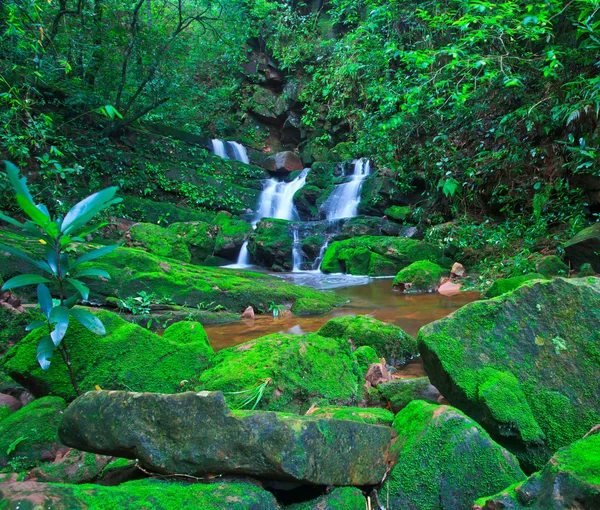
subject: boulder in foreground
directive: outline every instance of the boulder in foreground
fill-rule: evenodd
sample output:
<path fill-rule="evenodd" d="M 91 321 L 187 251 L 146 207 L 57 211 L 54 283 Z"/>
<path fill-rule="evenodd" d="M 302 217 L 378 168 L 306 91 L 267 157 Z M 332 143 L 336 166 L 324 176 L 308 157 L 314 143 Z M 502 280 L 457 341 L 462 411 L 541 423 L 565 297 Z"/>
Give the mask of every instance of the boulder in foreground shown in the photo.
<path fill-rule="evenodd" d="M 245 475 L 323 485 L 367 485 L 379 483 L 387 469 L 391 431 L 389 427 L 343 420 L 313 418 L 271 412 L 229 411 L 221 392 L 190 392 L 173 395 L 142 393 L 96 391 L 86 393 L 73 402 L 66 411 L 59 430 L 60 437 L 65 444 L 85 451 L 136 459 L 148 470 L 165 474 L 186 474 L 201 476 L 215 473 Z"/>

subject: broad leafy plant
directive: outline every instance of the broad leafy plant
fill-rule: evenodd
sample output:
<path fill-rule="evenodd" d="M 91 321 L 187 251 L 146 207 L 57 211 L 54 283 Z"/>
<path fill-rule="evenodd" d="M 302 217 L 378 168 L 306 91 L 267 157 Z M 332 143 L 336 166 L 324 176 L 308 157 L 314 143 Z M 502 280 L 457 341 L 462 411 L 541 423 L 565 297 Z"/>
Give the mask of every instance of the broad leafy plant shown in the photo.
<path fill-rule="evenodd" d="M 74 307 L 79 299 L 88 300 L 89 288 L 79 279 L 86 277 L 111 278 L 106 271 L 81 265 L 116 250 L 118 245 L 106 246 L 88 251 L 74 258 L 66 249 L 76 243 L 86 243 L 85 238 L 106 223 L 87 226 L 93 217 L 113 204 L 120 202 L 121 198 L 114 198 L 117 188 L 111 187 L 93 194 L 73 206 L 64 217 L 58 216 L 53 218 L 44 204 L 36 204 L 28 188 L 26 179 L 20 175 L 17 167 L 5 160 L 6 174 L 14 190 L 17 203 L 29 219 L 22 223 L 0 212 L 0 219 L 24 231 L 38 240 L 46 249 L 45 257 L 39 260 L 17 248 L 0 244 L 0 249 L 30 264 L 44 274 L 21 274 L 6 281 L 2 287 L 3 291 L 36 284 L 38 303 L 45 320 L 35 320 L 26 327 L 27 332 L 44 327 L 48 333 L 42 337 L 37 348 L 37 359 L 42 369 L 47 370 L 50 366 L 50 359 L 57 350 L 67 367 L 74 390 L 80 394 L 65 339 L 71 317 L 95 334 L 105 335 L 105 328 L 99 319 L 84 309 Z M 56 300 L 52 296 L 49 287 L 55 292 Z"/>

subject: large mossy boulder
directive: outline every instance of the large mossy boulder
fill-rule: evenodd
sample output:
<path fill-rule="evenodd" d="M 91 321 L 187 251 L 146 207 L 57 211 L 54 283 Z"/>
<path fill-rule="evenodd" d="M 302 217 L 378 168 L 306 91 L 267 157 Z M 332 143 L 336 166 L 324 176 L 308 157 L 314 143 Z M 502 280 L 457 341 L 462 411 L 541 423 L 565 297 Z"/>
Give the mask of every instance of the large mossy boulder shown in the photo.
<path fill-rule="evenodd" d="M 233 219 L 223 214 L 219 214 L 214 222 L 218 227 L 218 233 L 215 241 L 214 254 L 219 257 L 229 260 L 236 260 L 242 246 L 250 234 L 253 230 L 251 225 L 245 221 L 237 219 Z"/>
<path fill-rule="evenodd" d="M 126 217 L 134 221 L 164 225 L 168 225 L 178 222 L 211 222 L 216 214 L 211 211 L 191 209 L 177 206 L 167 201 L 155 201 L 141 197 L 123 196 L 123 207 L 126 212 Z"/>
<path fill-rule="evenodd" d="M 64 341 L 69 351 L 76 380 L 81 391 L 93 390 L 97 386 L 107 389 L 130 389 L 139 391 L 176 392 L 182 380 L 196 380 L 202 371 L 206 369 L 214 354 L 202 325 L 198 323 L 176 324 L 169 327 L 161 337 L 139 326 L 127 322 L 115 313 L 101 310 L 93 312 L 103 323 L 106 329 L 106 335 L 98 336 L 74 321 L 70 324 Z M 32 392 L 36 396 L 55 395 L 71 401 L 76 396 L 66 366 L 57 354 L 53 358 L 50 368 L 45 371 L 40 368 L 36 356 L 36 349 L 44 332 L 40 329 L 30 333 L 7 353 L 0 363 L 3 370 L 11 377 Z"/>
<path fill-rule="evenodd" d="M 300 316 L 317 315 L 326 313 L 331 311 L 332 307 L 329 303 L 316 299 L 300 298 L 292 305 L 291 310 L 295 315 Z"/>
<path fill-rule="evenodd" d="M 582 230 L 564 245 L 565 257 L 574 269 L 579 270 L 582 264 L 589 263 L 596 273 L 600 272 L 600 223 L 595 224 Z"/>
<path fill-rule="evenodd" d="M 448 406 L 440 406 L 422 401 L 413 401 L 395 417 L 393 426 L 399 436 L 392 449 L 397 460 L 380 492 L 390 508 L 408 510 L 464 510 L 470 508 L 474 500 L 482 495 L 523 480 L 525 476 L 519 466 L 517 459 L 493 441 L 490 437 L 478 424 L 458 410 Z"/>
<path fill-rule="evenodd" d="M 325 273 L 347 273 L 355 275 L 382 276 L 392 276 L 405 267 L 416 261 L 427 260 L 446 266 L 449 261 L 445 260 L 441 249 L 429 243 L 412 239 L 404 238 L 369 236 L 364 236 L 341 241 L 337 241 L 330 244 L 324 256 L 321 268 Z"/>
<path fill-rule="evenodd" d="M 474 506 L 473 510 L 502 510 L 506 509 L 519 510 L 535 509 L 546 510 L 587 509 L 591 510 L 600 508 L 600 435 L 596 429 L 590 435 L 571 444 L 559 450 L 543 468 L 540 472 L 535 473 L 525 481 L 512 486 L 493 496 L 479 499 Z"/>
<path fill-rule="evenodd" d="M 322 336 L 349 340 L 354 347 L 369 346 L 376 350 L 378 356 L 383 357 L 391 364 L 402 363 L 418 354 L 416 340 L 405 332 L 398 326 L 380 321 L 368 316 L 360 315 L 355 317 L 351 316 L 337 317 L 330 320 L 319 329 L 317 333 Z"/>
<path fill-rule="evenodd" d="M 386 471 L 391 438 L 391 428 L 352 421 L 315 418 L 284 413 L 245 411 L 230 411 L 221 392 L 188 392 L 174 395 L 97 391 L 84 394 L 71 404 L 65 413 L 60 428 L 60 437 L 65 444 L 82 450 L 134 459 L 147 469 L 164 474 L 185 474 L 200 476 L 217 473 L 247 475 L 321 485 L 366 485 L 379 483 Z"/>
<path fill-rule="evenodd" d="M 537 273 L 529 273 L 523 275 L 506 278 L 501 278 L 497 280 L 486 290 L 485 295 L 486 298 L 493 298 L 516 289 L 525 283 L 534 280 L 543 280 L 547 279 L 541 274 Z"/>
<path fill-rule="evenodd" d="M 540 469 L 554 452 L 583 436 L 591 427 L 600 422 L 600 283 L 596 278 L 557 280 L 534 282 L 494 299 L 468 304 L 448 317 L 424 326 L 419 333 L 419 347 L 426 371 L 431 381 L 450 402 L 478 421 L 497 441 L 515 454 L 527 470 Z"/>
<path fill-rule="evenodd" d="M 53 461 L 59 449 L 65 449 L 58 438 L 58 427 L 66 406 L 64 399 L 57 397 L 45 397 L 34 401 L 0 421 L 0 469 L 10 465 L 16 471 L 31 468 L 41 461 Z"/>
<path fill-rule="evenodd" d="M 347 341 L 336 338 L 326 338 L 315 334 L 297 335 L 273 334 L 219 351 L 213 362 L 213 367 L 200 375 L 200 388 L 212 391 L 222 391 L 233 408 L 243 407 L 250 408 L 255 404 L 256 409 L 296 412 L 306 412 L 312 403 L 327 404 L 351 404 L 355 400 L 359 385 L 358 367 Z"/>
<path fill-rule="evenodd" d="M 68 510 L 89 508 L 108 510 L 138 510 L 142 509 L 163 510 L 176 510 L 190 508 L 217 510 L 276 510 L 280 508 L 272 494 L 255 484 L 240 482 L 219 481 L 214 483 L 198 483 L 172 482 L 153 479 L 147 479 L 127 482 L 115 487 L 108 487 L 92 484 L 74 485 L 32 482 L 0 483 L 0 498 L 3 510 L 19 510 L 39 508 L 51 508 L 55 510 Z"/>
<path fill-rule="evenodd" d="M 212 224 L 207 222 L 177 222 L 169 225 L 168 230 L 173 233 L 186 244 L 191 256 L 190 262 L 194 264 L 203 264 L 209 256 L 214 254 L 216 238 L 219 232 L 218 226 Z"/>
<path fill-rule="evenodd" d="M 291 270 L 293 265 L 292 261 L 293 237 L 291 230 L 291 222 L 286 220 L 269 218 L 264 218 L 257 223 L 254 233 L 250 235 L 248 248 L 254 262 L 267 268 L 277 266 Z"/>
<path fill-rule="evenodd" d="M 433 292 L 438 289 L 442 278 L 449 275 L 449 271 L 441 267 L 436 263 L 425 260 L 421 260 L 413 263 L 398 272 L 393 282 L 393 289 L 398 292 L 410 293 L 423 292 Z"/>
<path fill-rule="evenodd" d="M 131 240 L 136 246 L 140 246 L 162 259 L 166 258 L 178 260 L 184 262 L 190 262 L 191 255 L 185 242 L 172 231 L 150 223 L 139 223 L 132 226 L 129 231 Z"/>

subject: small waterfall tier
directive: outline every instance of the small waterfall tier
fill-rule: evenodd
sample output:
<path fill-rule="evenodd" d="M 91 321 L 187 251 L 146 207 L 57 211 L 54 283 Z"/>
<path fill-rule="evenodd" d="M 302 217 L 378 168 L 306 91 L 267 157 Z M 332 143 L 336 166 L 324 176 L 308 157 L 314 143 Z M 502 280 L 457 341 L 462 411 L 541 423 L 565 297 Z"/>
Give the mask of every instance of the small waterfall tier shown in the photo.
<path fill-rule="evenodd" d="M 357 216 L 360 199 L 360 194 L 363 183 L 370 173 L 370 164 L 369 160 L 365 158 L 354 161 L 354 171 L 349 181 L 345 183 L 337 185 L 323 204 L 321 208 L 324 212 L 328 221 L 333 221 L 346 218 L 351 218 Z"/>
<path fill-rule="evenodd" d="M 292 253 L 293 257 L 293 267 L 292 272 L 300 272 L 302 269 L 303 257 L 301 245 L 298 230 L 294 228 L 293 233 L 293 249 Z"/>
<path fill-rule="evenodd" d="M 298 220 L 299 217 L 293 203 L 293 195 L 304 186 L 309 169 L 304 169 L 295 179 L 290 182 L 285 182 L 272 178 L 263 182 L 263 190 L 259 198 L 258 209 L 255 217 L 252 223 L 256 224 L 260 219 L 265 217 L 289 220 Z"/>
<path fill-rule="evenodd" d="M 246 148 L 237 142 L 225 141 L 218 139 L 213 139 L 211 142 L 213 155 L 214 154 L 225 159 L 233 159 L 248 164 L 250 163 Z M 229 158 L 231 154 L 232 158 Z"/>
<path fill-rule="evenodd" d="M 249 258 L 248 241 L 247 239 L 243 244 L 240 250 L 236 263 L 224 267 L 235 268 L 241 268 L 239 269 L 251 267 Z"/>

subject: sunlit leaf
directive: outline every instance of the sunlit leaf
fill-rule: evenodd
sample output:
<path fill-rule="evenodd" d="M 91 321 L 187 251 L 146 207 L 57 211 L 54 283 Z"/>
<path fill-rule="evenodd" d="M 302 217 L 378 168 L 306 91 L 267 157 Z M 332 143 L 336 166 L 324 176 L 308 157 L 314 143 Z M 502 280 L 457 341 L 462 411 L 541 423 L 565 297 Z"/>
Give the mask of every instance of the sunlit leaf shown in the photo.
<path fill-rule="evenodd" d="M 79 293 L 84 301 L 87 301 L 89 297 L 89 288 L 81 282 L 75 279 L 71 278 L 67 278 L 67 280 Z"/>
<path fill-rule="evenodd" d="M 81 308 L 74 308 L 70 310 L 70 314 L 82 325 L 87 329 L 92 332 L 99 335 L 103 335 L 106 333 L 105 328 L 102 322 L 98 318 L 88 311 Z"/>
<path fill-rule="evenodd" d="M 52 309 L 50 315 L 49 319 L 51 323 L 56 323 L 55 328 L 50 335 L 53 342 L 55 346 L 58 346 L 64 337 L 68 328 L 70 314 L 68 308 L 64 306 L 57 306 Z"/>
<path fill-rule="evenodd" d="M 48 319 L 50 318 L 50 314 L 53 306 L 51 294 L 46 286 L 40 283 L 37 288 L 38 303 L 42 312 L 44 316 Z"/>
<path fill-rule="evenodd" d="M 72 207 L 66 215 L 62 223 L 61 230 L 64 233 L 68 233 L 74 229 L 85 224 L 96 214 L 110 205 L 117 190 L 117 187 L 109 187 L 87 197 Z"/>
<path fill-rule="evenodd" d="M 55 347 L 49 335 L 42 337 L 39 343 L 37 348 L 36 355 L 38 362 L 43 370 L 47 370 L 50 366 L 50 360 L 54 352 Z"/>

